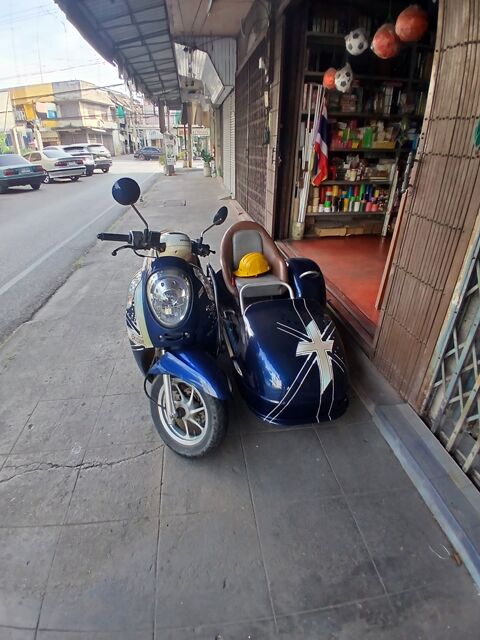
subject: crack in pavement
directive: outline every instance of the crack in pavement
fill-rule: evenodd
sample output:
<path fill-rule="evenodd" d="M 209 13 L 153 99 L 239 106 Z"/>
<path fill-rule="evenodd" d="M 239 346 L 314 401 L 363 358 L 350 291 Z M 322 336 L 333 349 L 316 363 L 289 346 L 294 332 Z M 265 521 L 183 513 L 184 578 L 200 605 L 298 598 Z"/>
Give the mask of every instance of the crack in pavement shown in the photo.
<path fill-rule="evenodd" d="M 163 448 L 164 445 L 160 445 L 152 449 L 138 453 L 138 454 L 117 460 L 101 462 L 103 461 L 87 463 L 83 462 L 73 465 L 44 462 L 34 463 L 36 462 L 13 466 L 15 472 L 8 477 L 0 479 L 0 484 L 7 482 L 22 475 L 39 471 L 47 471 L 59 469 L 72 469 L 89 470 L 94 468 L 109 467 L 139 458 L 155 452 Z M 31 467 L 33 465 L 38 465 L 34 468 L 28 468 L 17 473 L 17 470 L 27 467 Z M 8 466 L 3 466 L 3 472 L 13 467 Z"/>

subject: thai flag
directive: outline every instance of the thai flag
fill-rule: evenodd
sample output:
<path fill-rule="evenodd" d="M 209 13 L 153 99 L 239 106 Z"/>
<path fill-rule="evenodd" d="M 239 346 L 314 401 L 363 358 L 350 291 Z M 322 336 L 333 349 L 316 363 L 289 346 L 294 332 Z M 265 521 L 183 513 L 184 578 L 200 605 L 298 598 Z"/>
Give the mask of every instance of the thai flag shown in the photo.
<path fill-rule="evenodd" d="M 322 182 L 328 178 L 328 146 L 327 142 L 328 138 L 328 120 L 325 96 L 323 94 L 320 110 L 320 114 L 318 128 L 315 139 L 314 144 L 315 161 L 314 165 L 312 183 L 315 186 L 319 186 Z"/>

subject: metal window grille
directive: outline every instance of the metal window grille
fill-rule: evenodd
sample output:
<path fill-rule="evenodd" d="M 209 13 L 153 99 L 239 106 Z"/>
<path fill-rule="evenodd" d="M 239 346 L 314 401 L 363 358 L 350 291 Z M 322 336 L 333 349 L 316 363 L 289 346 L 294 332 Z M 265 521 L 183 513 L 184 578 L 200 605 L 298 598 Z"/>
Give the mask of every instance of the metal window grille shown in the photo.
<path fill-rule="evenodd" d="M 434 356 L 436 369 L 426 405 L 425 417 L 432 430 L 468 476 L 480 489 L 480 337 L 479 333 L 480 311 L 480 238 L 477 233 L 476 241 L 471 252 L 471 257 L 464 268 L 460 286 L 452 301 L 451 312 L 441 336 Z"/>

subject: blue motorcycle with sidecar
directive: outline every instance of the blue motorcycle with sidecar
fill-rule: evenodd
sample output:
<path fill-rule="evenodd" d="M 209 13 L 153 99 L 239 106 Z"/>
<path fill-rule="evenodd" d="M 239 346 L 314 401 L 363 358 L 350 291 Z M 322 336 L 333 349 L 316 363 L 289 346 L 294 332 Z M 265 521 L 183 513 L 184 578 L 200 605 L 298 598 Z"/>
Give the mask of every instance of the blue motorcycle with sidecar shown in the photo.
<path fill-rule="evenodd" d="M 159 435 L 170 448 L 182 456 L 193 458 L 205 455 L 221 442 L 227 428 L 227 404 L 233 392 L 229 377 L 218 364 L 219 352 L 227 351 L 241 395 L 251 410 L 263 420 L 276 425 L 314 423 L 337 419 L 347 408 L 347 373 L 343 347 L 333 321 L 326 308 L 325 283 L 319 267 L 312 260 L 296 258 L 285 261 L 274 242 L 261 225 L 245 221 L 233 224 L 223 236 L 220 252 L 221 271 L 215 272 L 210 264 L 203 271 L 200 260 L 215 252 L 202 240 L 209 229 L 224 222 L 229 211 L 223 206 L 214 217 L 212 225 L 195 241 L 178 231 L 152 231 L 135 205 L 140 196 L 139 184 L 129 178 L 121 178 L 113 185 L 112 194 L 118 203 L 132 206 L 145 225 L 145 229 L 124 234 L 100 233 L 98 239 L 123 243 L 112 254 L 128 248 L 144 260 L 141 268 L 135 275 L 128 290 L 126 316 L 127 331 L 133 354 L 144 377 L 144 389 L 150 400 L 152 418 Z M 242 261 L 252 255 L 263 258 L 269 269 L 253 276 L 241 272 Z"/>

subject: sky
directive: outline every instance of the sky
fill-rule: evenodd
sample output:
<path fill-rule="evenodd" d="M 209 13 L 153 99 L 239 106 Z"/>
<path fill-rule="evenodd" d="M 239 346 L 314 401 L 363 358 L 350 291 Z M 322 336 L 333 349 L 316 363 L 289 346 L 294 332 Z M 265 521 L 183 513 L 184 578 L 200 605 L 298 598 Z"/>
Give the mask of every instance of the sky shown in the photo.
<path fill-rule="evenodd" d="M 85 80 L 101 86 L 122 84 L 116 68 L 104 60 L 83 38 L 68 21 L 65 15 L 52 0 L 0 0 L 0 89 L 36 83 L 66 80 Z M 121 85 L 114 88 L 121 91 Z"/>

